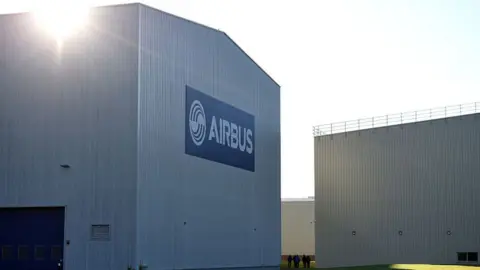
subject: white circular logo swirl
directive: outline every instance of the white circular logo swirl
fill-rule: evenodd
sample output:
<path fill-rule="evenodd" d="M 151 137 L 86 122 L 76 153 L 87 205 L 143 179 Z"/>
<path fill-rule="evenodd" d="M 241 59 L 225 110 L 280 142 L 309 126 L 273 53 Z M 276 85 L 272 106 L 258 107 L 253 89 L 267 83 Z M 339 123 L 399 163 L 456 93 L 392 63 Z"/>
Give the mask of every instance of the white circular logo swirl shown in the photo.
<path fill-rule="evenodd" d="M 203 106 L 198 100 L 194 100 L 191 105 L 189 116 L 189 122 L 190 134 L 193 142 L 198 146 L 202 145 L 206 135 L 206 118 Z"/>

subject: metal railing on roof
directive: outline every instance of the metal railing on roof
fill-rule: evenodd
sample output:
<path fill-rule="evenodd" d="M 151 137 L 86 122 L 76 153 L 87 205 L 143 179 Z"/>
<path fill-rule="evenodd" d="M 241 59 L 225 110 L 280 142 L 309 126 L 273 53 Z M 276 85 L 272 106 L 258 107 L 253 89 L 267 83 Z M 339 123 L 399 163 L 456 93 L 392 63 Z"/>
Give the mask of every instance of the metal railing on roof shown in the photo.
<path fill-rule="evenodd" d="M 393 114 L 368 118 L 354 120 L 327 124 L 319 125 L 313 127 L 313 134 L 315 137 L 361 130 L 389 126 L 424 121 L 471 114 L 480 113 L 480 102 L 474 102 L 476 103 L 471 103 L 449 106 L 416 111 Z"/>

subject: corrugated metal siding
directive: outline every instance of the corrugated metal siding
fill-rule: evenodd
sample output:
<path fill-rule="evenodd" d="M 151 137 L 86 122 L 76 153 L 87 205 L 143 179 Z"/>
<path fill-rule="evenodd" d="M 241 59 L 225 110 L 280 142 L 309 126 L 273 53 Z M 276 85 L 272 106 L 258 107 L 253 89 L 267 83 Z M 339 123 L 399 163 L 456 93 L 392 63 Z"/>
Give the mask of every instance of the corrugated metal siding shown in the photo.
<path fill-rule="evenodd" d="M 65 267 L 71 270 L 90 269 L 124 269 L 134 260 L 135 216 L 136 139 L 137 51 L 136 46 L 131 46 L 138 34 L 137 9 L 126 6 L 93 9 L 91 16 L 91 28 L 83 34 L 78 33 L 65 41 L 61 51 L 57 50 L 54 40 L 35 27 L 30 14 L 8 15 L 0 16 L 0 207 L 45 206 L 66 206 L 66 239 L 71 241 L 71 245 L 65 247 Z M 89 226 L 93 223 L 110 223 L 112 230 L 112 242 L 89 242 Z M 70 163 L 71 169 L 67 170 L 60 168 L 61 163 Z"/>
<path fill-rule="evenodd" d="M 480 202 L 478 195 L 480 188 L 480 114 L 438 120 L 334 135 L 315 138 L 316 228 L 316 244 L 317 266 L 323 267 L 393 263 L 421 263 L 444 264 L 456 263 L 456 252 L 469 251 L 480 252 L 479 228 L 480 213 L 475 209 Z M 445 233 L 449 230 L 453 233 L 450 237 Z M 403 235 L 399 237 L 398 230 L 403 230 Z M 356 230 L 357 236 L 352 236 L 352 230 Z"/>
<path fill-rule="evenodd" d="M 294 201 L 282 202 L 282 255 L 315 255 L 315 237 L 314 210 L 315 204 L 313 200 L 308 201 Z"/>
<path fill-rule="evenodd" d="M 279 265 L 280 245 L 280 104 L 279 87 L 272 81 L 222 33 L 143 6 L 140 15 L 141 28 L 140 37 L 141 48 L 140 61 L 140 94 L 139 163 L 138 248 L 139 260 L 145 260 L 152 269 L 167 269 L 258 266 L 263 265 Z M 256 172 L 254 173 L 193 157 L 184 154 L 184 125 L 185 87 L 187 84 L 256 116 Z M 163 233 L 157 237 L 152 237 L 156 231 Z"/>

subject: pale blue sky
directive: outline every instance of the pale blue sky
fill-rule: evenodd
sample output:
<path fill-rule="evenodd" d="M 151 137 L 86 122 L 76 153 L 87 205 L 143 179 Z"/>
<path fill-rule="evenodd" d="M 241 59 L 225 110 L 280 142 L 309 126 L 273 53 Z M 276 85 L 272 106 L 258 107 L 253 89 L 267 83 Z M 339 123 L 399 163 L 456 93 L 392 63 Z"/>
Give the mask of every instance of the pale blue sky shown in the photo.
<path fill-rule="evenodd" d="M 344 0 L 236 0 L 147 0 L 141 2 L 157 8 L 225 31 L 271 75 L 282 85 L 282 197 L 302 197 L 314 195 L 312 125 L 461 103 L 480 101 L 480 1 L 474 0 Z M 0 5 L 2 13 L 28 10 L 44 1 L 19 0 L 11 1 L 4 0 Z M 139 1 L 84 0 L 91 4 L 107 4 Z"/>

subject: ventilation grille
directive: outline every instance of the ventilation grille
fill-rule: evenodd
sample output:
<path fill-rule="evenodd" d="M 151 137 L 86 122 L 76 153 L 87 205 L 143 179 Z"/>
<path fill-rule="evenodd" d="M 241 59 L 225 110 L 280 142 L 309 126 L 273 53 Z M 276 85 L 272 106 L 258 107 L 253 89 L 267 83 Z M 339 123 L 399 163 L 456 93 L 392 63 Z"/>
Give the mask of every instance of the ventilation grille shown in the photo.
<path fill-rule="evenodd" d="M 92 225 L 91 228 L 91 240 L 96 241 L 109 241 L 111 236 L 110 233 L 110 225 Z"/>

